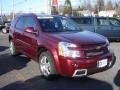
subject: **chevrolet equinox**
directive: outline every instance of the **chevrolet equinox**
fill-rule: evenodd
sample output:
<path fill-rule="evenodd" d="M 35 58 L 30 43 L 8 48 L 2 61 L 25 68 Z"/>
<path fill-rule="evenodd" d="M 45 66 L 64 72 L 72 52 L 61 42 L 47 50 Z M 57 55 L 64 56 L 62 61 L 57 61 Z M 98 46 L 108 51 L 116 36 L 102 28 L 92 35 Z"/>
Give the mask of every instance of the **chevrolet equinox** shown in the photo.
<path fill-rule="evenodd" d="M 40 16 L 42 15 L 28 14 L 21 14 L 23 15 L 19 15 L 12 21 L 9 32 L 9 38 L 10 52 L 12 56 L 15 56 L 19 54 L 23 54 L 35 61 L 39 64 L 39 68 L 42 76 L 43 76 L 47 79 L 49 79 L 54 76 L 57 75 L 65 76 L 70 77 L 81 77 L 104 71 L 110 68 L 114 65 L 115 60 L 115 56 L 111 49 L 109 47 L 109 43 L 107 39 L 103 36 L 92 32 L 81 30 L 80 28 L 75 22 L 68 18 L 63 16 L 59 16 L 55 15 L 55 16 L 50 15 L 46 15 Z"/>

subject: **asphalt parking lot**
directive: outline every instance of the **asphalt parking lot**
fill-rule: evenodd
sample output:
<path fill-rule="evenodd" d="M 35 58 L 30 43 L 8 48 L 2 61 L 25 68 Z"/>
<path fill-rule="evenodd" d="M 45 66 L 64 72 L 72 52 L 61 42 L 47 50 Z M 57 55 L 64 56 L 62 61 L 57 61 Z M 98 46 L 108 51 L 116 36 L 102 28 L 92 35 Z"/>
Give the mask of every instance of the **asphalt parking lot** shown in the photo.
<path fill-rule="evenodd" d="M 52 81 L 48 81 L 43 79 L 40 75 L 39 69 L 38 68 L 38 64 L 35 62 L 30 60 L 26 57 L 22 55 L 17 57 L 13 57 L 9 55 L 9 49 L 8 36 L 9 35 L 0 33 L 0 89 L 3 90 L 120 90 L 120 42 L 112 42 L 111 41 L 110 46 L 115 53 L 117 59 L 115 65 L 110 69 L 104 72 L 99 73 L 89 76 L 85 78 L 72 78 L 60 77 Z"/>

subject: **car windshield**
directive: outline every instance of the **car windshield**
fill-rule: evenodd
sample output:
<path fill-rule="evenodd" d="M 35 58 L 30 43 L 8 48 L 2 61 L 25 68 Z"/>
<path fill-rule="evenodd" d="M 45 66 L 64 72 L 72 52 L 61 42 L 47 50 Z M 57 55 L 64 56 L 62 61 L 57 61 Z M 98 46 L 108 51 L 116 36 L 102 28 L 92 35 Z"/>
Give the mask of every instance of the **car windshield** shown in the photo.
<path fill-rule="evenodd" d="M 76 24 L 78 23 L 76 23 L 70 19 L 69 19 L 65 17 L 55 17 L 51 18 L 40 18 L 38 19 L 43 31 L 46 32 L 61 32 L 74 31 L 80 31 L 81 30 L 79 26 Z"/>

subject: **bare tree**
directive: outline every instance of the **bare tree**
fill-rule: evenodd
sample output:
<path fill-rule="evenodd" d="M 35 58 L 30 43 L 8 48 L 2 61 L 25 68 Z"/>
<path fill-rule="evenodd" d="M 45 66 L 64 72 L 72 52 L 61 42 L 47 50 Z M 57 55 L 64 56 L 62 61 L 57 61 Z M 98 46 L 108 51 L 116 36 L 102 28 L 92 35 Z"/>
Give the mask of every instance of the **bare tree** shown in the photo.
<path fill-rule="evenodd" d="M 104 1 L 102 0 L 97 0 L 97 6 L 98 12 L 101 11 L 103 11 L 105 8 Z"/>
<path fill-rule="evenodd" d="M 117 1 L 115 4 L 114 10 L 115 8 L 116 11 L 116 15 L 120 17 L 120 1 Z"/>
<path fill-rule="evenodd" d="M 67 14 L 68 15 L 72 15 L 72 8 L 71 1 L 69 0 L 65 0 L 65 2 L 63 14 L 66 15 Z"/>
<path fill-rule="evenodd" d="M 54 15 L 58 14 L 58 11 L 55 6 L 52 6 L 52 10 L 51 11 L 52 15 Z"/>
<path fill-rule="evenodd" d="M 64 9 L 64 5 L 60 4 L 62 5 L 59 5 L 59 13 L 62 14 L 63 14 Z"/>
<path fill-rule="evenodd" d="M 95 14 L 98 14 L 98 8 L 97 4 L 95 4 L 93 10 Z"/>
<path fill-rule="evenodd" d="M 84 0 L 82 4 L 83 5 L 81 5 L 77 8 L 80 10 L 92 10 L 93 9 L 91 4 L 91 0 L 87 1 L 89 0 Z M 81 3 L 81 0 L 80 1 Z"/>
<path fill-rule="evenodd" d="M 114 9 L 113 4 L 111 0 L 110 0 L 107 2 L 106 9 L 107 10 L 113 10 Z"/>
<path fill-rule="evenodd" d="M 88 1 L 90 2 L 87 2 L 86 8 L 91 11 L 93 10 L 91 3 L 91 0 Z"/>

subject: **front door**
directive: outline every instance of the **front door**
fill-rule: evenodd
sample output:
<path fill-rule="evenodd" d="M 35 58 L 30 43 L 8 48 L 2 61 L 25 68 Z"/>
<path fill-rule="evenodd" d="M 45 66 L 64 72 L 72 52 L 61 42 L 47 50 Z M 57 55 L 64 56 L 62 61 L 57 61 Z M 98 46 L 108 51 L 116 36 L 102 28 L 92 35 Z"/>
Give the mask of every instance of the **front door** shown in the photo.
<path fill-rule="evenodd" d="M 26 55 L 28 55 L 30 58 L 35 59 L 36 59 L 37 55 L 37 46 L 38 48 L 37 43 L 37 35 L 38 34 L 28 33 L 24 31 L 23 35 L 24 41 L 23 39 L 24 43 L 25 48 L 24 48 Z M 35 29 L 37 33 L 38 28 L 37 30 L 37 26 L 35 21 L 33 17 L 28 16 L 26 22 L 25 28 L 29 27 L 33 27 L 34 29 L 34 31 Z"/>

